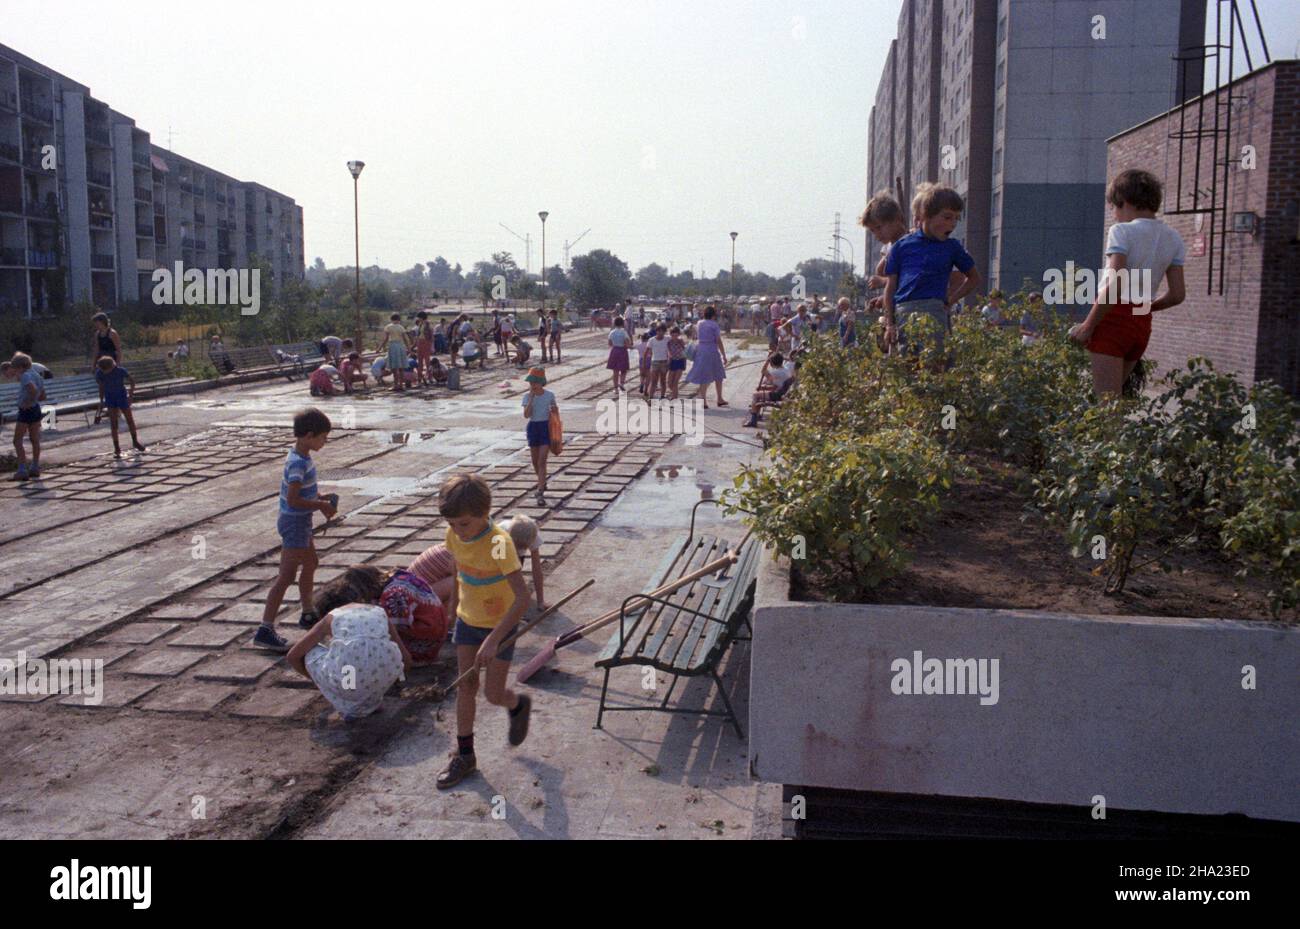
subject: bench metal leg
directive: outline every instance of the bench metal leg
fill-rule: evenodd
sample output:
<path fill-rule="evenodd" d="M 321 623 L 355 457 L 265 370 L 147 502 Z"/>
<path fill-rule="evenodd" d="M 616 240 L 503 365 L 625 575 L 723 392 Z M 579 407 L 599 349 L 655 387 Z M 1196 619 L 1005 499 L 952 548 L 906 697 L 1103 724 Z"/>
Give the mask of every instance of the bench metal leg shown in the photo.
<path fill-rule="evenodd" d="M 737 717 L 726 694 L 722 680 L 715 665 L 710 671 L 716 684 L 718 692 L 722 699 L 727 710 L 727 714 L 736 730 L 739 737 L 743 740 L 745 736 Z"/>
<path fill-rule="evenodd" d="M 661 705 L 661 709 L 666 709 L 677 684 L 680 679 L 680 675 L 674 675 L 672 682 L 666 695 Z"/>
<path fill-rule="evenodd" d="M 611 669 L 606 667 L 604 674 L 604 681 L 602 687 L 598 716 L 598 720 L 595 728 L 599 730 L 603 728 L 603 715 L 605 711 L 605 707 Z"/>

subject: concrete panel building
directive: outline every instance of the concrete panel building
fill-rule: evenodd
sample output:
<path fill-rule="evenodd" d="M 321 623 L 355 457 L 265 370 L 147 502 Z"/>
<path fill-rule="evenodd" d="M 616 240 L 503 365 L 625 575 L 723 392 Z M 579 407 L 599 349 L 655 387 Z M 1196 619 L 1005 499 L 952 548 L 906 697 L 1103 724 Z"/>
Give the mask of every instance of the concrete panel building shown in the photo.
<path fill-rule="evenodd" d="M 1200 80 L 1192 74 L 1183 85 L 1172 57 L 1203 41 L 1206 7 L 1198 0 L 905 0 L 896 47 L 885 66 L 873 112 L 868 193 L 902 184 L 898 197 L 906 205 L 921 180 L 933 180 L 952 186 L 967 199 L 967 212 L 958 231 L 991 287 L 1018 290 L 1026 278 L 1039 283 L 1046 268 L 1062 268 L 1067 260 L 1096 265 L 1102 250 L 1107 137 L 1199 92 Z M 939 74 L 938 121 L 915 112 L 932 97 L 935 68 Z M 900 106 L 912 107 L 909 120 L 893 121 L 886 133 L 881 113 L 898 112 Z M 938 171 L 919 161 L 920 153 L 937 152 Z M 905 59 L 913 63 L 903 72 L 895 62 Z M 869 252 L 880 248 L 868 237 Z"/>
<path fill-rule="evenodd" d="M 0 314 L 30 317 L 56 312 L 85 299 L 104 309 L 150 300 L 153 270 L 183 262 L 187 268 L 245 268 L 264 261 L 271 269 L 270 287 L 304 276 L 303 213 L 293 199 L 259 184 L 241 181 L 156 146 L 134 120 L 94 98 L 88 87 L 0 44 Z"/>

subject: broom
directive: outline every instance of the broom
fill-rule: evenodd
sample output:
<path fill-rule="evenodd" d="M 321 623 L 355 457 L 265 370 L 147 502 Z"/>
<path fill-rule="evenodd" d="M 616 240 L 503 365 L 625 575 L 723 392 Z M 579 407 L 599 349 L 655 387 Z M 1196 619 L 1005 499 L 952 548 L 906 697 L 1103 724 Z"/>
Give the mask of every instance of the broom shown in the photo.
<path fill-rule="evenodd" d="M 558 650 L 581 640 L 618 620 L 623 613 L 624 608 L 620 607 L 577 629 L 558 637 L 522 668 L 516 678 L 516 684 L 524 684 L 554 658 Z M 691 574 L 663 586 L 646 594 L 641 594 L 637 599 L 652 597 L 661 598 L 714 573 L 724 571 L 739 560 L 739 551 L 750 538 L 748 534 L 734 551 Z M 647 599 L 645 606 L 650 605 Z"/>
<path fill-rule="evenodd" d="M 597 579 L 593 578 L 546 610 L 533 621 L 520 628 L 505 641 L 498 650 L 498 655 L 502 652 L 506 651 L 519 639 L 596 583 Z M 470 677 L 477 673 L 477 666 L 461 675 L 445 688 L 436 688 L 434 693 L 436 700 L 442 700 L 449 693 Z"/>

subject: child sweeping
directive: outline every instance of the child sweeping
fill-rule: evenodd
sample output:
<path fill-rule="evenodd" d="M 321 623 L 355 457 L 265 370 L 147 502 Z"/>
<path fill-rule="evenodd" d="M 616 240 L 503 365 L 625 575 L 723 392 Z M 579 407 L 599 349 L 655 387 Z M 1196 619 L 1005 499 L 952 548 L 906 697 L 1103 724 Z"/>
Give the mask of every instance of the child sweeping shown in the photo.
<path fill-rule="evenodd" d="M 531 710 L 531 698 L 515 693 L 506 686 L 515 646 L 497 654 L 529 608 L 529 598 L 516 549 L 508 533 L 491 523 L 492 497 L 488 484 L 476 475 L 461 474 L 450 479 L 441 489 L 439 511 L 449 524 L 445 543 L 458 568 L 458 580 L 447 609 L 457 617 L 453 639 L 461 675 L 476 669 L 481 673 L 470 677 L 456 690 L 457 747 L 447 768 L 437 779 L 437 789 L 449 791 L 477 770 L 474 735 L 479 677 L 483 677 L 487 702 L 508 710 L 510 746 L 520 746 L 527 737 Z"/>

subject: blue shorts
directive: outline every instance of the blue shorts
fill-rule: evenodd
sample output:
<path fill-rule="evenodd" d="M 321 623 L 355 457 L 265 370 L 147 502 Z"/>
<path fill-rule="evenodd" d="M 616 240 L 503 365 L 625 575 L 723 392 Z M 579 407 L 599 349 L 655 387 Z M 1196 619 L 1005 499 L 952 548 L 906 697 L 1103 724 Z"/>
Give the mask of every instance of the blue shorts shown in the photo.
<path fill-rule="evenodd" d="M 25 424 L 37 424 L 42 422 L 43 418 L 43 413 L 38 403 L 32 407 L 25 410 L 19 409 L 17 417 L 17 422 Z"/>
<path fill-rule="evenodd" d="M 479 648 L 495 630 L 491 629 L 484 629 L 468 625 L 462 620 L 457 617 L 452 640 L 453 644 L 457 646 L 467 646 Z M 515 653 L 515 645 L 513 644 L 499 655 L 497 659 L 509 662 L 513 661 Z"/>
<path fill-rule="evenodd" d="M 549 447 L 551 444 L 549 420 L 539 422 L 529 422 L 527 429 L 527 438 L 530 448 Z"/>
<path fill-rule="evenodd" d="M 937 351 L 942 352 L 944 348 L 945 337 L 950 325 L 948 310 L 943 301 L 938 299 L 926 299 L 897 304 L 897 323 L 899 330 L 899 347 L 915 354 L 920 352 L 920 344 L 910 344 L 906 334 L 903 329 L 910 319 L 921 317 L 928 317 L 934 320 L 937 330 L 929 337 L 935 340 Z"/>
<path fill-rule="evenodd" d="M 125 394 L 119 395 L 105 395 L 104 407 L 109 410 L 118 410 L 125 411 L 131 408 L 129 397 Z"/>
<path fill-rule="evenodd" d="M 685 371 L 687 367 L 687 360 L 683 358 L 682 359 L 670 360 L 669 367 L 669 371 Z"/>
<path fill-rule="evenodd" d="M 278 520 L 277 527 L 282 540 L 282 547 L 287 550 L 302 550 L 312 548 L 312 529 L 313 525 L 312 511 L 301 514 L 289 514 L 281 513 Z"/>

